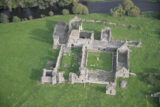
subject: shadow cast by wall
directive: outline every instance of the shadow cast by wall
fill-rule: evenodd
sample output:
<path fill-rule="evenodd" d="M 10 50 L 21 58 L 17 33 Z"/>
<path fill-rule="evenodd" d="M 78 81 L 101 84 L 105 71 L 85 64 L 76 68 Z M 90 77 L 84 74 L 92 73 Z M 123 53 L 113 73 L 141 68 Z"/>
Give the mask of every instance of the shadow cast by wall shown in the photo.
<path fill-rule="evenodd" d="M 32 37 L 31 35 L 31 37 L 32 39 L 47 43 L 49 43 L 51 46 L 53 42 L 53 37 L 52 37 L 54 25 L 57 23 L 56 21 L 46 20 L 46 26 L 47 30 L 41 29 L 36 29 L 31 32 Z"/>
<path fill-rule="evenodd" d="M 102 86 L 99 86 L 95 87 L 95 90 L 101 92 L 102 93 L 106 92 L 106 87 Z"/>
<path fill-rule="evenodd" d="M 49 50 L 47 55 L 41 59 L 43 62 L 43 66 L 40 68 L 33 68 L 31 73 L 30 78 L 33 80 L 40 81 L 41 75 L 42 77 L 43 68 L 47 68 L 48 70 L 49 67 L 45 64 L 49 61 L 56 62 L 58 56 L 59 50 Z M 50 66 L 50 70 L 51 69 L 54 67 L 51 68 Z"/>
<path fill-rule="evenodd" d="M 40 81 L 40 80 L 42 73 L 42 69 L 32 69 L 32 71 L 30 77 L 31 79 L 36 81 Z"/>
<path fill-rule="evenodd" d="M 51 47 L 53 43 L 52 39 L 53 41 L 52 35 L 54 26 L 57 22 L 56 21 L 46 20 L 46 26 L 47 30 L 41 29 L 36 29 L 31 32 L 31 36 L 32 34 L 31 38 L 38 41 L 45 43 L 48 43 Z M 32 69 L 32 71 L 30 77 L 31 79 L 36 81 L 40 81 L 41 76 L 42 74 L 43 68 L 46 68 L 46 65 L 47 61 L 51 61 L 56 62 L 57 57 L 59 52 L 59 50 L 52 50 L 50 47 L 48 50 L 48 54 L 41 58 L 41 59 L 43 62 L 43 66 L 40 68 L 36 68 Z"/>

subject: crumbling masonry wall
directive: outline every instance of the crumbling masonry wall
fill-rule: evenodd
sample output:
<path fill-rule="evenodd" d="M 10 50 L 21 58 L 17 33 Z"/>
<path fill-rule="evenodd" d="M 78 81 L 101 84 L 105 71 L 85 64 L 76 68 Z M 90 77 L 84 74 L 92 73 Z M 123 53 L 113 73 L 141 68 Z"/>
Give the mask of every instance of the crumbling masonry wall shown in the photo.
<path fill-rule="evenodd" d="M 129 75 L 135 75 L 134 73 L 130 73 L 129 66 L 129 55 L 130 51 L 129 47 L 141 47 L 141 42 L 124 40 L 126 41 L 119 40 L 115 40 L 112 38 L 111 29 L 108 27 L 103 28 L 101 31 L 101 40 L 94 40 L 94 33 L 89 31 L 82 30 L 82 22 L 93 22 L 106 24 L 115 25 L 117 26 L 119 24 L 98 20 L 79 19 L 77 16 L 70 21 L 68 31 L 63 31 L 64 29 L 66 28 L 62 28 L 63 29 L 57 30 L 56 31 L 57 27 L 55 28 L 56 32 L 56 34 L 54 30 L 53 36 L 55 41 L 55 43 L 53 43 L 53 47 L 57 47 L 60 46 L 60 49 L 55 68 L 52 70 L 43 69 L 43 73 L 41 78 L 41 82 L 42 84 L 46 83 L 50 83 L 54 84 L 58 83 L 62 83 L 66 81 L 63 76 L 65 72 L 58 72 L 61 62 L 64 51 L 64 49 L 69 49 L 73 47 L 82 47 L 81 59 L 80 64 L 79 71 L 76 72 L 78 73 L 74 73 L 70 72 L 68 81 L 72 84 L 77 83 L 91 83 L 102 84 L 106 84 L 106 94 L 113 95 L 117 94 L 116 93 L 116 82 L 118 78 L 129 78 Z M 96 69 L 98 70 L 91 70 L 87 69 L 88 55 L 89 50 L 90 51 L 95 52 L 108 52 L 112 53 L 112 70 L 108 72 L 107 71 Z M 61 30 L 66 33 L 64 38 L 64 34 L 61 33 Z M 67 26 L 66 24 L 62 22 L 63 23 L 59 23 L 60 25 L 63 24 Z M 123 27 L 127 27 L 127 25 L 123 25 Z"/>

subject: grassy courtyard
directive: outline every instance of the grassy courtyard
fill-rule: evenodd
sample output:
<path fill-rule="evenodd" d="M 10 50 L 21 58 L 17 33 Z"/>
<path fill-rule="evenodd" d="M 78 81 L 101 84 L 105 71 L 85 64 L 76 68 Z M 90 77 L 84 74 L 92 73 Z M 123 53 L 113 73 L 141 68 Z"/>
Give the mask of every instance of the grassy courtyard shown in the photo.
<path fill-rule="evenodd" d="M 70 71 L 71 72 L 77 72 L 79 69 L 79 64 L 78 63 L 80 60 L 79 55 L 80 57 L 81 49 L 79 48 L 73 48 L 72 47 L 71 52 L 65 54 L 67 55 L 63 55 L 60 69 L 59 70 L 60 72 L 63 71 L 65 72 L 64 76 L 67 80 L 68 79 Z"/>
<path fill-rule="evenodd" d="M 101 69 L 99 70 L 111 71 L 112 69 L 112 54 L 110 53 L 100 53 L 92 52 L 88 52 L 88 57 L 87 68 L 92 70 Z"/>
<path fill-rule="evenodd" d="M 126 79 L 128 83 L 126 89 L 119 88 L 119 80 L 117 86 L 117 96 L 110 96 L 105 94 L 105 85 L 90 84 L 86 84 L 86 88 L 83 88 L 83 84 L 58 84 L 54 86 L 48 84 L 40 85 L 40 79 L 42 74 L 42 70 L 48 60 L 55 62 L 58 54 L 58 50 L 54 50 L 51 48 L 52 44 L 52 38 L 53 26 L 59 21 L 64 21 L 68 22 L 74 15 L 64 16 L 56 16 L 39 19 L 17 23 L 0 24 L 0 91 L 0 107 L 67 107 L 132 107 L 158 107 L 158 98 L 150 98 L 150 93 L 154 92 L 154 86 L 148 84 L 144 82 L 140 74 L 146 72 L 155 72 L 160 70 L 160 20 L 158 20 L 153 17 L 127 17 L 113 18 L 108 15 L 94 14 L 85 15 L 78 15 L 82 18 L 108 20 L 113 22 L 139 26 L 141 27 L 141 30 L 117 27 L 118 26 L 110 26 L 112 30 L 112 34 L 116 39 L 123 40 L 127 39 L 130 40 L 142 40 L 142 48 L 131 48 L 132 52 L 130 54 L 130 70 L 138 75 L 137 76 Z M 87 23 L 83 24 L 84 29 L 89 30 L 87 29 L 94 30 L 98 35 L 105 25 L 101 24 Z M 67 63 L 71 63 L 68 60 L 67 58 Z"/>

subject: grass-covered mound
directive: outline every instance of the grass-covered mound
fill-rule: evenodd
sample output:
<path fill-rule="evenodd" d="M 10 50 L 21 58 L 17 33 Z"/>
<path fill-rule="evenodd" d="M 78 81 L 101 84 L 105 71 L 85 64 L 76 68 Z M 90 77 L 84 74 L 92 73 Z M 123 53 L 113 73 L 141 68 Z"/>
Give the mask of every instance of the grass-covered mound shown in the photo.
<path fill-rule="evenodd" d="M 92 70 L 101 69 L 99 70 L 111 71 L 112 67 L 112 54 L 110 53 L 100 53 L 92 52 L 88 52 L 88 57 L 87 68 Z"/>
<path fill-rule="evenodd" d="M 94 19 L 99 19 L 103 20 L 106 19 L 113 22 L 130 24 L 140 26 L 141 30 L 132 29 L 110 26 L 112 30 L 112 34 L 116 39 L 125 40 L 125 39 L 132 40 L 142 40 L 142 48 L 132 48 L 132 51 L 130 55 L 130 68 L 131 72 L 137 73 L 137 77 L 131 77 L 127 80 L 128 82 L 127 89 L 120 89 L 118 81 L 117 88 L 117 95 L 115 96 L 105 95 L 105 85 L 87 84 L 85 88 L 83 88 L 83 84 L 77 84 L 73 85 L 69 84 L 58 84 L 54 86 L 46 84 L 47 85 L 40 85 L 40 78 L 42 74 L 42 70 L 48 60 L 51 61 L 56 61 L 58 50 L 51 49 L 52 43 L 52 38 L 53 26 L 59 21 L 68 21 L 72 16 L 58 16 L 50 17 L 17 23 L 0 24 L 0 87 L 0 106 L 3 107 L 47 107 L 71 107 L 107 107 L 153 107 L 158 106 L 158 99 L 147 96 L 154 91 L 154 87 L 144 82 L 142 77 L 138 74 L 146 72 L 155 72 L 160 70 L 160 28 L 160 21 L 151 17 L 149 18 L 142 17 L 130 18 L 132 17 L 115 18 L 105 15 L 100 15 L 90 14 L 92 15 L 80 16 L 79 17 Z M 84 29 L 90 30 L 94 30 L 96 34 L 100 34 L 101 28 L 105 26 L 103 24 L 83 23 Z"/>

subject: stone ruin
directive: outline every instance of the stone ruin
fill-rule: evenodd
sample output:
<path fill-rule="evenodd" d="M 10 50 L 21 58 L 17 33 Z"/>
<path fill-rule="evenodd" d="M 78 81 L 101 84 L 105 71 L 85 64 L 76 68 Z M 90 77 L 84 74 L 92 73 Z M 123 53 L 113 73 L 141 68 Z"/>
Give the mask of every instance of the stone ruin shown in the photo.
<path fill-rule="evenodd" d="M 160 102 L 160 92 L 156 92 L 158 93 L 151 94 L 151 97 L 154 97 L 159 99 L 159 104 Z"/>
<path fill-rule="evenodd" d="M 57 49 L 60 48 L 59 54 L 54 68 L 50 70 L 44 69 L 43 70 L 43 74 L 41 78 L 41 84 L 48 83 L 54 84 L 58 83 L 62 83 L 66 81 L 70 82 L 71 84 L 78 83 L 91 83 L 102 84 L 106 85 L 106 94 L 113 95 L 117 94 L 116 93 L 116 82 L 118 78 L 129 78 L 129 76 L 134 74 L 135 75 L 134 73 L 130 73 L 129 66 L 129 55 L 130 51 L 129 47 L 141 47 L 141 42 L 124 40 L 125 41 L 115 40 L 114 40 L 111 33 L 111 29 L 108 27 L 103 28 L 101 32 L 100 39 L 101 40 L 95 40 L 94 37 L 94 33 L 93 31 L 89 31 L 83 30 L 82 24 L 83 20 L 77 17 L 72 18 L 70 21 L 68 26 L 65 22 L 60 22 L 55 25 L 53 35 L 53 49 Z M 81 59 L 79 69 L 80 70 L 76 73 L 70 72 L 69 76 L 69 80 L 65 80 L 63 74 L 66 72 L 59 72 L 59 70 L 63 54 L 64 55 L 66 55 L 66 52 L 70 52 L 72 47 L 80 47 L 82 48 Z M 87 69 L 88 53 L 89 52 L 102 52 L 111 53 L 112 55 L 112 70 L 110 71 L 106 71 L 97 69 L 95 70 L 91 70 Z"/>

